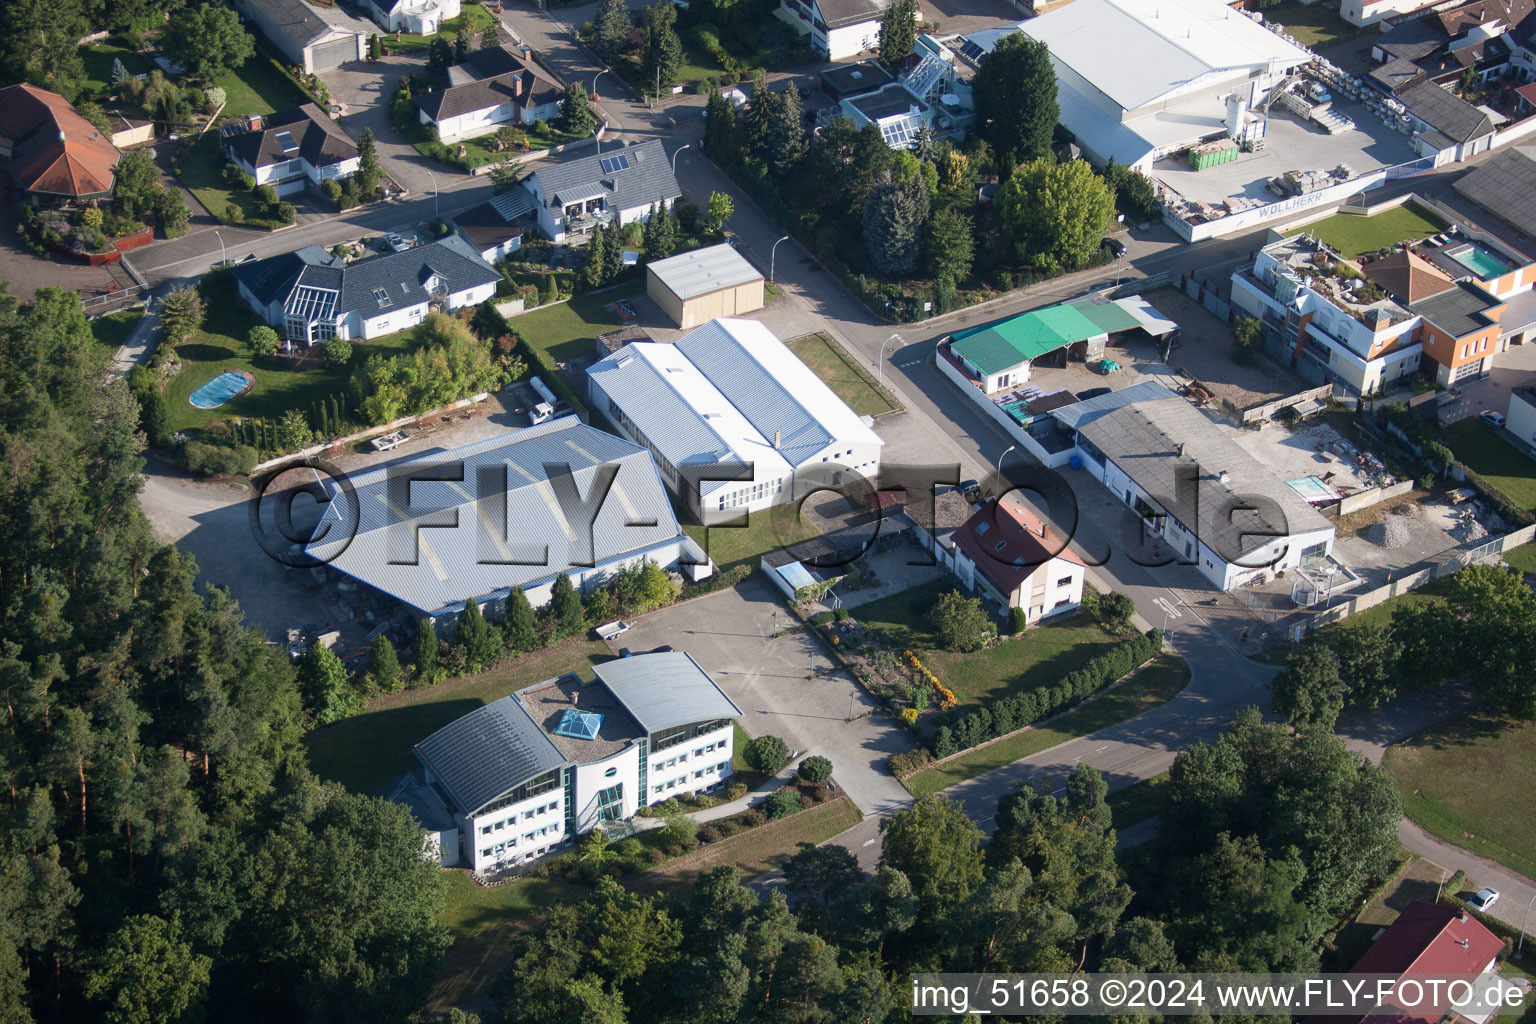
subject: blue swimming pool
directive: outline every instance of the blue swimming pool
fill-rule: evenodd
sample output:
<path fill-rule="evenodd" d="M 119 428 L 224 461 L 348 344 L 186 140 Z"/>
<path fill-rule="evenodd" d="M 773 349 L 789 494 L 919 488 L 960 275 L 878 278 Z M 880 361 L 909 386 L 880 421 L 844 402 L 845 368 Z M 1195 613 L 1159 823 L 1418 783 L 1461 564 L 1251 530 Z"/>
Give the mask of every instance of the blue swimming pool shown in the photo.
<path fill-rule="evenodd" d="M 1496 256 L 1477 245 L 1468 245 L 1467 247 L 1446 253 L 1449 257 L 1468 269 L 1481 280 L 1489 280 L 1508 272 L 1509 268 L 1507 264 Z"/>
<path fill-rule="evenodd" d="M 195 390 L 189 397 L 190 404 L 199 409 L 210 409 L 218 407 L 246 390 L 250 382 L 244 374 L 226 370 Z"/>

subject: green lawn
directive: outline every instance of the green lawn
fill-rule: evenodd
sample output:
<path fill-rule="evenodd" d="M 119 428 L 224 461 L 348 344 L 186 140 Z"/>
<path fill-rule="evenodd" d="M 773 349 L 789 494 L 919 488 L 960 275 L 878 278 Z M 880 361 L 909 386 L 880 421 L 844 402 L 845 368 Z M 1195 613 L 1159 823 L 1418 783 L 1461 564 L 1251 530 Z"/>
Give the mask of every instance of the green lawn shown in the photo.
<path fill-rule="evenodd" d="M 746 516 L 736 525 L 729 524 L 706 527 L 691 523 L 684 523 L 685 532 L 704 548 L 719 569 L 725 569 L 740 562 L 756 566 L 764 553 L 819 536 L 820 530 L 801 514 L 797 504 L 775 506 Z"/>
<path fill-rule="evenodd" d="M 109 314 L 90 321 L 92 332 L 97 343 L 114 354 L 127 340 L 135 326 L 144 314 L 143 309 L 132 309 Z"/>
<path fill-rule="evenodd" d="M 222 115 L 229 116 L 270 113 L 298 106 L 311 101 L 270 60 L 258 52 L 242 66 L 227 73 L 216 82 L 226 90 L 226 105 Z"/>
<path fill-rule="evenodd" d="M 622 325 L 609 306 L 617 299 L 632 297 L 644 293 L 644 284 L 637 281 L 626 282 L 510 318 L 508 322 L 526 342 L 540 365 L 535 368 L 556 391 L 576 406 L 584 408 L 584 404 L 557 365 L 571 359 L 594 359 L 596 337 Z"/>
<path fill-rule="evenodd" d="M 912 649 L 931 671 L 957 695 L 961 711 L 1008 693 L 1031 690 L 1056 683 L 1114 645 L 1116 638 L 1082 615 L 1070 616 L 1054 624 L 1029 628 L 1024 634 L 1003 641 L 986 650 L 970 654 L 959 654 L 940 649 L 927 615 L 933 603 L 951 584 L 941 579 L 859 607 L 854 614 L 867 629 L 884 629 L 893 639 L 898 649 Z"/>
<path fill-rule="evenodd" d="M 1167 786 L 1170 777 L 1167 771 L 1109 795 L 1106 801 L 1112 812 L 1113 824 L 1116 829 L 1123 829 L 1160 814 L 1167 798 Z"/>
<path fill-rule="evenodd" d="M 1342 41 L 1358 37 L 1363 31 L 1341 20 L 1335 8 L 1319 3 L 1307 5 L 1291 0 L 1285 1 L 1263 10 L 1266 23 L 1282 26 L 1291 35 L 1304 45 L 1315 50 L 1325 48 Z"/>
<path fill-rule="evenodd" d="M 508 154 L 487 149 L 494 139 L 495 132 L 449 143 L 432 142 L 423 137 L 413 142 L 413 146 L 421 155 L 458 169 L 461 165 L 457 150 L 462 146 L 465 150 L 464 162 L 470 169 L 499 161 Z M 526 140 L 530 150 L 542 150 L 590 136 L 574 136 L 549 126 L 541 133 L 534 130 L 532 126 L 525 126 Z"/>
<path fill-rule="evenodd" d="M 357 793 L 371 793 L 417 764 L 410 748 L 434 731 L 479 706 L 512 693 L 517 689 L 573 671 L 590 680 L 592 664 L 613 658 L 606 645 L 592 638 L 571 638 L 542 651 L 526 655 L 479 674 L 452 679 L 432 688 L 405 691 L 377 699 L 365 712 L 310 732 L 306 738 L 311 769 L 321 777 L 338 781 Z"/>
<path fill-rule="evenodd" d="M 438 35 L 450 44 L 454 42 L 459 30 L 466 27 L 474 37 L 474 46 L 479 46 L 479 36 L 483 30 L 496 22 L 496 18 L 480 4 L 464 4 L 460 16 L 443 21 Z M 384 53 L 403 53 L 427 48 L 434 36 L 425 36 L 406 33 L 395 33 L 383 33 L 381 41 Z"/>
<path fill-rule="evenodd" d="M 445 871 L 445 910 L 438 920 L 449 929 L 453 938 L 431 999 L 432 1005 L 453 1005 L 489 995 L 490 986 L 508 959 L 513 938 L 554 903 L 578 899 L 591 890 L 558 878 L 521 878 L 490 888 L 477 885 L 464 870 Z"/>
<path fill-rule="evenodd" d="M 1489 484 L 1503 492 L 1511 501 L 1529 510 L 1536 511 L 1536 463 L 1504 440 L 1478 417 L 1458 421 L 1452 429 L 1462 437 L 1452 447 L 1458 461 L 1484 478 Z"/>
<path fill-rule="evenodd" d="M 1406 816 L 1444 840 L 1501 863 L 1529 877 L 1536 877 L 1536 817 L 1530 810 L 1536 803 L 1536 723 L 1516 721 L 1474 710 L 1389 749 L 1383 764 L 1397 781 Z"/>
<path fill-rule="evenodd" d="M 1513 567 L 1524 573 L 1536 573 L 1536 543 L 1528 543 L 1517 548 L 1505 551 L 1502 556 L 1504 561 Z"/>
<path fill-rule="evenodd" d="M 182 153 L 177 170 L 181 182 L 213 216 L 222 220 L 231 204 L 240 208 L 243 225 L 254 227 L 276 226 L 256 216 L 258 202 L 253 192 L 243 189 L 232 190 L 225 184 L 222 174 L 226 161 L 220 148 L 216 129 L 202 135 L 189 149 Z"/>
<path fill-rule="evenodd" d="M 123 45 L 120 37 L 112 36 L 106 40 L 81 49 L 79 53 L 85 72 L 84 89 L 104 93 L 110 86 L 110 75 L 115 60 L 121 59 L 129 75 L 146 74 L 157 68 L 151 57 L 136 52 Z"/>
<path fill-rule="evenodd" d="M 1339 214 L 1285 233 L 1289 236 L 1305 232 L 1311 233 L 1349 260 L 1362 254 L 1379 250 L 1407 240 L 1414 240 L 1438 233 L 1448 226 L 1438 216 L 1412 203 L 1406 203 L 1398 207 L 1370 217 Z"/>
<path fill-rule="evenodd" d="M 920 772 L 905 780 L 905 785 L 917 797 L 930 795 L 957 783 L 1076 738 L 1124 721 L 1164 704 L 1182 691 L 1189 681 L 1189 668 L 1183 660 L 1172 656 L 1163 656 L 1125 682 L 1080 705 L 1042 724 Z"/>
<path fill-rule="evenodd" d="M 873 378 L 864 371 L 836 342 L 822 334 L 814 334 L 792 341 L 788 347 L 803 361 L 857 414 L 875 417 L 902 410 L 900 403 Z"/>

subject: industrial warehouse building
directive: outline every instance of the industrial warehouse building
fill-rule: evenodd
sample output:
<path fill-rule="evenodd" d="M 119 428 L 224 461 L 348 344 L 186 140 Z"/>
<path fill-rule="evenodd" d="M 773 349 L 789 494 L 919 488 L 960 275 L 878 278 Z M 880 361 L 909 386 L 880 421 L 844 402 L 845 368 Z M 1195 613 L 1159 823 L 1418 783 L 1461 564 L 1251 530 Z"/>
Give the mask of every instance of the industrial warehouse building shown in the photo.
<path fill-rule="evenodd" d="M 630 831 L 624 823 L 644 807 L 673 797 L 719 789 L 732 774 L 733 722 L 743 713 L 688 653 L 664 652 L 624 658 L 594 666 L 595 681 L 585 683 L 573 674 L 546 680 L 473 710 L 424 739 L 412 749 L 423 770 L 403 777 L 390 797 L 409 806 L 427 832 L 429 848 L 444 867 L 464 866 L 481 875 L 530 862 L 577 836 L 599 828 L 617 836 Z"/>
<path fill-rule="evenodd" d="M 547 605 L 556 575 L 566 573 L 579 592 L 588 592 L 644 559 L 698 580 L 711 572 L 706 554 L 680 529 L 651 457 L 645 449 L 569 416 L 411 461 L 422 463 L 422 476 L 399 492 L 401 463 L 352 476 L 349 489 L 335 489 L 306 553 L 435 620 L 457 615 L 471 597 L 496 616 L 513 586 L 522 588 L 535 608 Z M 592 501 L 600 469 L 616 473 L 596 512 L 584 506 L 570 518 L 562 509 L 583 496 Z M 550 467 L 568 466 L 578 496 L 564 495 Z"/>
<path fill-rule="evenodd" d="M 761 322 L 730 318 L 714 320 L 689 332 L 673 345 L 636 341 L 592 365 L 588 371 L 590 403 L 624 436 L 651 450 L 663 479 L 701 519 L 706 511 L 739 514 L 793 501 L 813 491 L 877 478 L 883 440 Z M 731 462 L 753 466 L 751 481 L 698 479 L 707 468 Z"/>
<path fill-rule="evenodd" d="M 730 245 L 723 243 L 673 256 L 647 265 L 647 295 L 680 327 L 687 329 L 717 318 L 741 316 L 764 306 L 764 276 Z"/>

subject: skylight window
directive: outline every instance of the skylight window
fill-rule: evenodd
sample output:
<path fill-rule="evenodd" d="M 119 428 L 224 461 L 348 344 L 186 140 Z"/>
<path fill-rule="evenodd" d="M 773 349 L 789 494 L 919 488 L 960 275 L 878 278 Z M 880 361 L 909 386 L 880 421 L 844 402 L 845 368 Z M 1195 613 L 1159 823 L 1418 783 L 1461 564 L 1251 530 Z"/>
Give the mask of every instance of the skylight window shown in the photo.
<path fill-rule="evenodd" d="M 383 288 L 372 289 L 372 294 L 381 309 L 389 307 L 392 303 L 392 301 L 388 294 L 387 290 Z"/>
<path fill-rule="evenodd" d="M 605 173 L 613 173 L 619 170 L 629 168 L 627 154 L 618 154 L 618 155 L 602 158 L 600 162 L 601 169 Z"/>
<path fill-rule="evenodd" d="M 276 141 L 278 145 L 285 154 L 297 151 L 299 147 L 290 131 L 285 130 L 280 132 L 276 135 Z"/>
<path fill-rule="evenodd" d="M 604 715 L 580 711 L 573 708 L 567 708 L 563 712 L 560 720 L 554 730 L 557 735 L 586 740 L 597 740 Z"/>

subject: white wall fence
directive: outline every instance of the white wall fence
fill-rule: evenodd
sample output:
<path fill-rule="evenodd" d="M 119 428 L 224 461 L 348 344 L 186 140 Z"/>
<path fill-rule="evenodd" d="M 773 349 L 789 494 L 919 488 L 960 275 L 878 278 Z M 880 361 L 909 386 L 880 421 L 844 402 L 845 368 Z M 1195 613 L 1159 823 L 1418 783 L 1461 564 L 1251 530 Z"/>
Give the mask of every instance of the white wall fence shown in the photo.
<path fill-rule="evenodd" d="M 1223 399 L 1223 405 L 1230 407 L 1232 412 L 1245 424 L 1259 420 L 1266 420 L 1283 409 L 1298 405 L 1310 399 L 1323 401 L 1332 395 L 1332 384 L 1324 384 L 1295 394 L 1241 410 L 1231 407 L 1229 402 Z"/>
<path fill-rule="evenodd" d="M 1411 492 L 1416 484 L 1410 478 L 1384 488 L 1374 487 L 1346 496 L 1339 501 L 1336 514 L 1343 517 Z"/>
<path fill-rule="evenodd" d="M 1052 467 L 1061 465 L 1067 459 L 1067 453 L 1050 453 L 1014 419 L 988 397 L 947 359 L 943 355 L 936 352 L 933 357 L 940 371 L 953 382 L 960 391 L 970 397 L 1008 436 L 1045 465 Z"/>
<path fill-rule="evenodd" d="M 1498 132 L 1491 141 L 1491 148 L 1496 149 L 1519 141 L 1536 133 L 1536 116 L 1531 116 L 1507 126 Z"/>
<path fill-rule="evenodd" d="M 320 456 L 328 451 L 440 417 L 456 411 L 474 406 L 490 397 L 489 393 L 484 392 L 437 408 L 421 414 L 401 417 L 385 424 L 373 427 L 273 458 L 257 464 L 250 475 L 255 476 L 291 462 L 297 462 Z"/>
<path fill-rule="evenodd" d="M 1309 614 L 1303 613 L 1274 623 L 1286 638 L 1294 640 L 1307 633 L 1377 606 L 1390 599 L 1451 575 L 1471 565 L 1490 562 L 1512 549 L 1531 542 L 1536 535 L 1536 524 L 1490 540 L 1473 548 L 1451 550 L 1434 557 L 1421 567 L 1403 574 L 1385 585 L 1364 593 L 1340 598 L 1329 606 Z"/>

